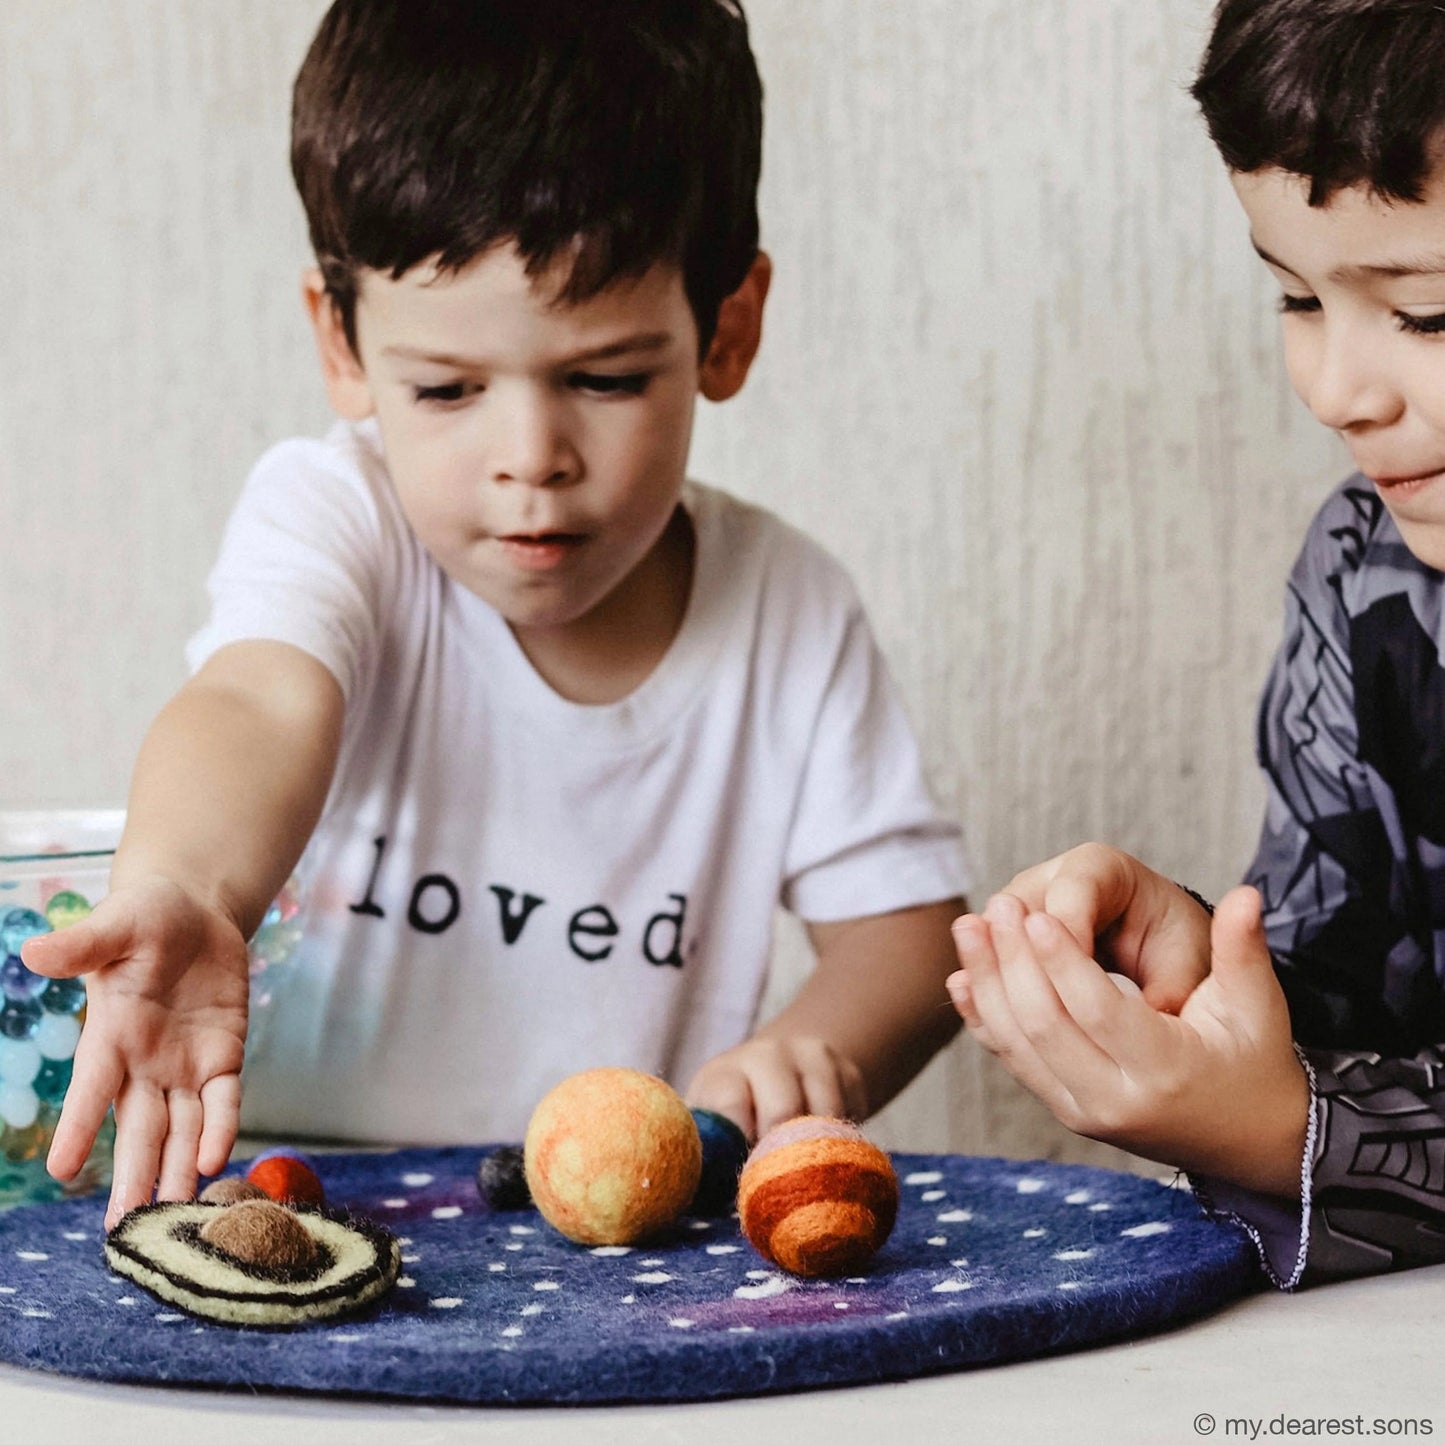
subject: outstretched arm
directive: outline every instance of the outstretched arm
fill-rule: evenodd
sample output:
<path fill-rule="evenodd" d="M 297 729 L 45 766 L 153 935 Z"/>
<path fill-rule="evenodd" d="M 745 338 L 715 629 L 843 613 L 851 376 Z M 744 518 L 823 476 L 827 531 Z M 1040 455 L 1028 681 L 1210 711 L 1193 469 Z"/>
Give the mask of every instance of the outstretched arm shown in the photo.
<path fill-rule="evenodd" d="M 817 956 L 817 966 L 792 1003 L 743 1044 L 712 1059 L 698 1073 L 687 1090 L 688 1102 L 729 1115 L 752 1138 L 803 1112 L 862 1119 L 882 1107 L 918 1073 L 938 1049 L 957 1032 L 958 1020 L 947 1006 L 942 985 L 954 962 L 948 926 L 963 908 L 963 900 L 953 900 L 840 922 L 808 925 Z"/>
<path fill-rule="evenodd" d="M 323 805 L 336 759 L 343 707 L 339 685 L 321 663 L 288 644 L 256 641 L 233 644 L 218 651 L 161 711 L 145 738 L 134 774 L 124 834 L 112 868 L 110 891 L 87 920 L 25 943 L 25 965 L 49 977 L 87 976 L 87 1016 L 48 1164 L 58 1179 L 72 1178 L 84 1161 L 108 1108 L 116 1110 L 115 1167 L 107 1226 L 157 1192 L 162 1200 L 192 1197 L 199 1172 L 215 1173 L 224 1165 L 237 1132 L 248 995 L 247 940 L 297 860 Z"/>

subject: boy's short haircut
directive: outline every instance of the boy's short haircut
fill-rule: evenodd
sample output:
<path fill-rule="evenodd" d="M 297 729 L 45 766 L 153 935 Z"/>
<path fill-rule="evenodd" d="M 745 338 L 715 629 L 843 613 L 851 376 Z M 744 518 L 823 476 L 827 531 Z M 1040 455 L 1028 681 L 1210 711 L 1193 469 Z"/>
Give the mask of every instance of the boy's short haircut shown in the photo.
<path fill-rule="evenodd" d="M 1216 9 L 1211 35 L 1192 93 L 1202 108 L 1212 138 L 1229 168 L 1245 174 L 1274 166 L 1308 179 L 1310 205 L 1324 205 L 1341 188 L 1362 184 L 1385 201 L 1420 201 L 1434 165 L 1445 119 L 1445 8 L 1436 0 L 1221 0 Z"/>
<path fill-rule="evenodd" d="M 323 20 L 294 84 L 291 163 L 319 265 L 354 349 L 358 273 L 367 268 L 399 277 L 430 257 L 454 272 L 498 243 L 513 242 L 533 276 L 564 260 L 572 269 L 558 300 L 576 302 L 664 261 L 678 265 L 705 350 L 721 304 L 744 280 L 759 248 L 756 194 L 761 158 L 761 85 L 738 0 L 336 0 Z"/>

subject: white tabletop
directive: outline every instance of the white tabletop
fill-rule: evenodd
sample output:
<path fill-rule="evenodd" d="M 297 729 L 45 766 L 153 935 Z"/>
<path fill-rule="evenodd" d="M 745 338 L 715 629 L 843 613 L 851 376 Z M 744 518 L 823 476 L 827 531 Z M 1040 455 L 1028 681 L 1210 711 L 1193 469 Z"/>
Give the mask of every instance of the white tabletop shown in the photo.
<path fill-rule="evenodd" d="M 1249 1297 L 1191 1325 L 1143 1340 L 1049 1359 L 880 1385 L 698 1404 L 541 1409 L 365 1403 L 295 1395 L 255 1397 L 214 1392 L 100 1384 L 0 1366 L 0 1440 L 7 1445 L 172 1445 L 266 1445 L 279 1439 L 307 1445 L 438 1445 L 442 1442 L 546 1442 L 683 1442 L 688 1445 L 804 1445 L 817 1440 L 895 1445 L 923 1442 L 1104 1442 L 1114 1445 L 1169 1445 L 1174 1442 L 1307 1438 L 1445 1439 L 1445 1373 L 1440 1369 L 1445 1266 L 1285 1295 Z"/>

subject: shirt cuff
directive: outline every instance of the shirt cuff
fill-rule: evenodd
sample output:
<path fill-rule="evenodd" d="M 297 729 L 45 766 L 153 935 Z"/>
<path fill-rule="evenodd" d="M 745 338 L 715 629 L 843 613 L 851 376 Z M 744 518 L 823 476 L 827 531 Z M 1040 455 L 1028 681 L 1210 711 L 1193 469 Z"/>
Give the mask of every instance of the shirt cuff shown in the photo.
<path fill-rule="evenodd" d="M 1318 1131 L 1318 1101 L 1316 1076 L 1313 1066 L 1296 1043 L 1295 1052 L 1306 1073 L 1309 1090 L 1309 1109 L 1307 1131 L 1300 1168 L 1300 1197 L 1297 1202 L 1256 1191 L 1223 1180 L 1191 1175 L 1191 1184 L 1200 1203 L 1211 1218 L 1242 1228 L 1253 1242 L 1268 1280 L 1282 1291 L 1298 1288 L 1307 1264 L 1312 1209 L 1312 1174 Z"/>

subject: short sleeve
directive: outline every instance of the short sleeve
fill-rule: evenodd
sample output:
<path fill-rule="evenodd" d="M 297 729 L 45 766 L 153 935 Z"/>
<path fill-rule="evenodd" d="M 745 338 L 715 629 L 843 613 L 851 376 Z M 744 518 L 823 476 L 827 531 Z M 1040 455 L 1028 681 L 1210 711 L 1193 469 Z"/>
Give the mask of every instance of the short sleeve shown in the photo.
<path fill-rule="evenodd" d="M 377 628 L 377 601 L 383 554 L 380 521 L 375 500 L 356 458 L 330 438 L 324 441 L 288 441 L 272 449 L 255 465 L 227 525 L 219 555 L 207 581 L 212 610 L 206 623 L 187 645 L 186 660 L 193 673 L 222 646 L 245 639 L 288 642 L 315 657 L 333 673 L 348 700 L 353 693 Z"/>
<path fill-rule="evenodd" d="M 785 859 L 783 905 L 810 922 L 829 922 L 942 901 L 966 893 L 970 880 L 960 827 L 942 817 L 929 792 L 917 743 L 893 681 L 857 600 L 847 614 L 814 728 Z"/>

